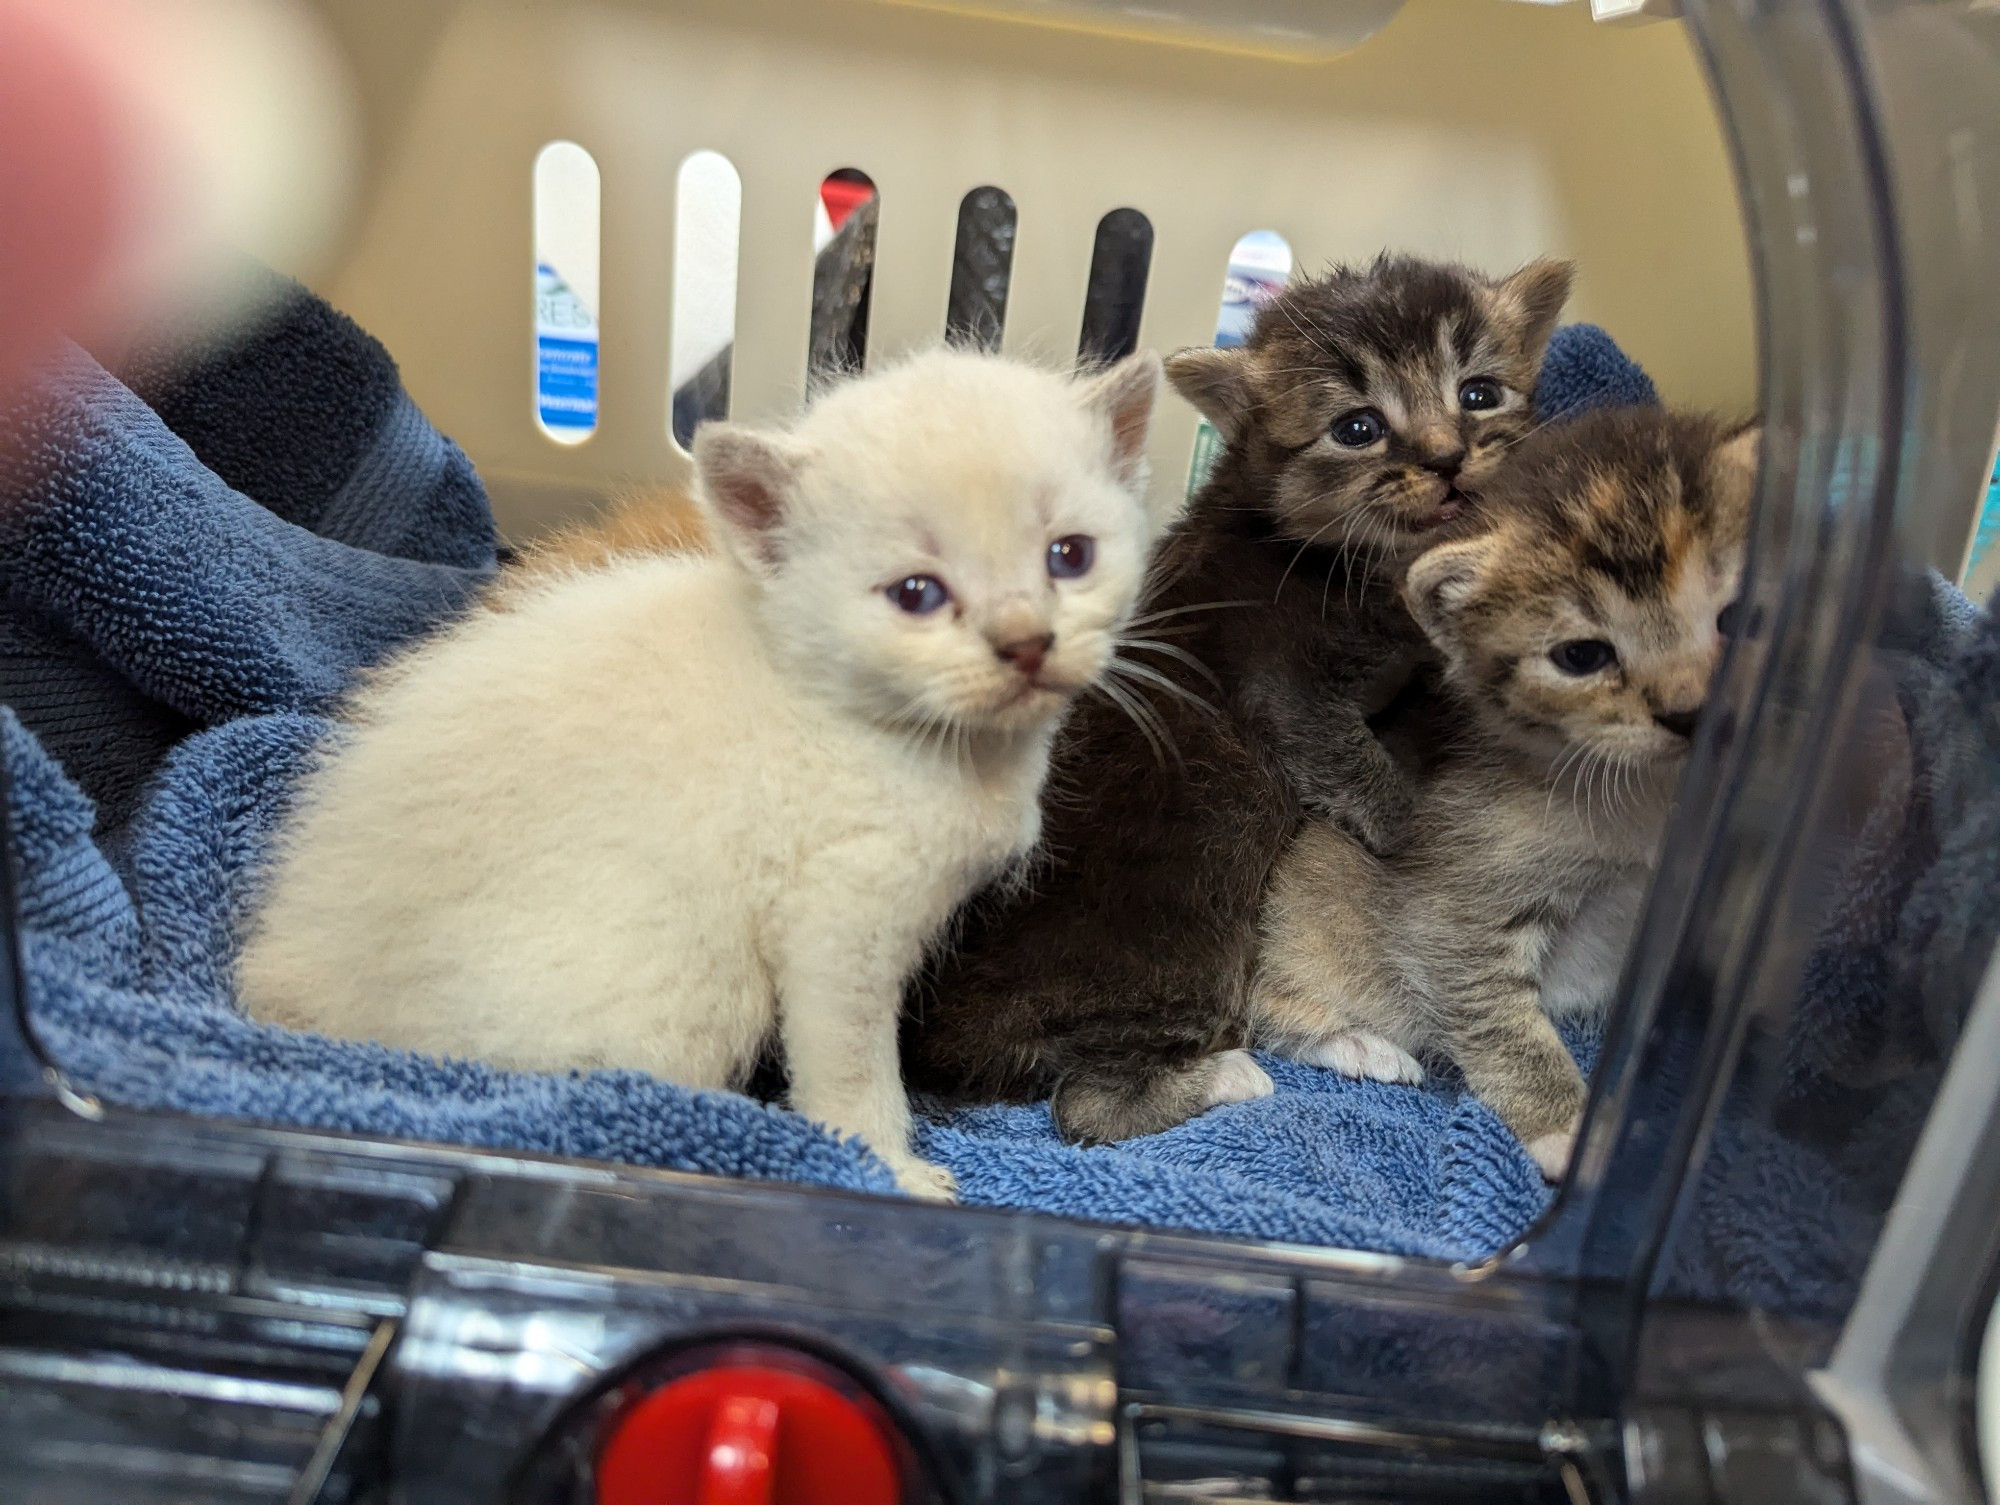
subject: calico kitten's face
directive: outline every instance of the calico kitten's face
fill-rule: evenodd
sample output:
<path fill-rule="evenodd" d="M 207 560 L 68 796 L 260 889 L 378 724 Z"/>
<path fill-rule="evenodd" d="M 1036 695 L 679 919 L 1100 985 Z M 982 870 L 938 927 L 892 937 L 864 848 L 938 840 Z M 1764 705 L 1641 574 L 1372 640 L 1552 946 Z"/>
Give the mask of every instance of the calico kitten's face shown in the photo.
<path fill-rule="evenodd" d="M 1531 398 L 1544 351 L 1571 283 L 1569 264 L 1543 260 L 1497 282 L 1461 266 L 1385 256 L 1364 272 L 1346 270 L 1290 288 L 1261 314 L 1248 345 L 1236 350 L 1197 349 L 1177 353 L 1167 365 L 1171 381 L 1243 454 L 1258 492 L 1290 537 L 1373 550 L 1391 560 L 1405 558 L 1474 503 L 1507 449 L 1533 426 Z"/>
<path fill-rule="evenodd" d="M 1151 544 L 1179 506 L 1150 507 L 1143 449 L 1161 372 L 1157 357 L 1143 353 L 1092 379 L 1073 380 L 991 356 L 947 350 L 829 391 L 785 440 L 707 426 L 695 451 L 705 490 L 763 583 L 764 620 L 792 664 L 808 666 L 814 682 L 871 720 L 921 729 L 1017 732 L 1045 725 L 1104 672 L 1137 595 Z"/>
<path fill-rule="evenodd" d="M 1757 458 L 1758 430 L 1731 430 L 1712 419 L 1638 407 L 1599 412 L 1529 438 L 1486 499 L 1492 532 L 1432 549 L 1413 563 L 1403 592 L 1411 610 L 1447 659 L 1448 674 L 1492 728 L 1520 747 L 1552 755 L 1579 747 L 1622 765 L 1674 762 L 1686 754 L 1722 646 L 1721 618 L 1738 591 Z"/>

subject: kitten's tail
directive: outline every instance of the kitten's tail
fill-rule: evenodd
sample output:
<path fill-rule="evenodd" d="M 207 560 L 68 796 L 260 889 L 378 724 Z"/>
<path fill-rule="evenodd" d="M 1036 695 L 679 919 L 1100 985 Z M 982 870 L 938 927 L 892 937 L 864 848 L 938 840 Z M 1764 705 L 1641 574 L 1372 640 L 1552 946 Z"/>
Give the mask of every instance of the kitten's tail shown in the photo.
<path fill-rule="evenodd" d="M 1056 1127 L 1066 1141 L 1087 1145 L 1110 1143 L 1163 1132 L 1193 1118 L 1220 1101 L 1235 1099 L 1236 1093 L 1218 1094 L 1218 1077 L 1232 1053 L 1204 1056 L 1187 1065 L 1175 1067 L 1153 1065 L 1116 1071 L 1080 1069 L 1067 1073 L 1056 1086 L 1050 1107 Z"/>

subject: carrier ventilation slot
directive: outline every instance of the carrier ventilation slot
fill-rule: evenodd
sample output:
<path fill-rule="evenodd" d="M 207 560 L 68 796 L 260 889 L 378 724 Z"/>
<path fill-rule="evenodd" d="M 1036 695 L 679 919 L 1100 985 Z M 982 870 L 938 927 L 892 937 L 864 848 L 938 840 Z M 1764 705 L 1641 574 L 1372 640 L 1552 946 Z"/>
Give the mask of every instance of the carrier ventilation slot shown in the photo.
<path fill-rule="evenodd" d="M 1017 228 L 1017 212 L 1013 198 L 1002 189 L 990 185 L 973 188 L 960 202 L 944 336 L 949 343 L 990 351 L 999 350 L 1003 338 Z"/>
<path fill-rule="evenodd" d="M 859 169 L 843 168 L 828 174 L 819 187 L 815 208 L 815 258 L 806 386 L 809 392 L 842 375 L 861 372 L 865 365 L 880 199 L 872 179 Z"/>
<path fill-rule="evenodd" d="M 1133 353 L 1137 348 L 1155 234 L 1148 218 L 1135 208 L 1116 208 L 1104 216 L 1096 228 L 1078 351 L 1080 365 L 1110 364 Z"/>
<path fill-rule="evenodd" d="M 675 447 L 686 451 L 699 424 L 729 416 L 741 233 L 742 187 L 740 175 L 729 159 L 714 151 L 697 151 L 683 161 L 677 176 L 668 426 Z"/>
<path fill-rule="evenodd" d="M 597 428 L 599 372 L 600 173 L 592 154 L 574 142 L 558 141 L 545 145 L 535 159 L 533 172 L 534 306 L 536 349 L 535 420 L 543 433 L 558 444 L 573 445 L 587 440 Z"/>

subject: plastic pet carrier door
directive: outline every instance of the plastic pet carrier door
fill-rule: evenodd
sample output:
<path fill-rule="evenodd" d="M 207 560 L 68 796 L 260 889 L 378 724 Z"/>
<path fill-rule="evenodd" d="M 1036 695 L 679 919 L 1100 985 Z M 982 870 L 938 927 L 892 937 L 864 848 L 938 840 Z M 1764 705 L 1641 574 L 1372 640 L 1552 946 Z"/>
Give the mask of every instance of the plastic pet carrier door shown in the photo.
<path fill-rule="evenodd" d="M 1980 1499 L 1973 1387 L 2000 1254 L 2000 985 L 1990 973 L 2000 890 L 2000 642 L 1954 592 L 1989 475 L 2000 385 L 2000 16 L 1986 0 L 1687 0 L 1684 20 L 1628 34 L 1569 10 L 1438 0 L 1163 5 L 644 3 L 323 0 L 370 122 L 356 213 L 318 286 L 391 350 L 413 395 L 480 468 L 504 533 L 520 540 L 624 487 L 678 482 L 700 421 L 784 413 L 818 383 L 929 338 L 1085 359 L 1234 338 L 1261 285 L 1393 243 L 1503 267 L 1583 241 L 1585 306 L 1678 393 L 1744 407 L 1741 268 L 1705 213 L 1698 141 L 1619 124 L 1672 92 L 1619 48 L 1692 45 L 1722 127 L 1749 246 L 1765 446 L 1749 583 L 1594 1074 L 1580 1149 L 1551 1209 L 1524 1235 L 1476 1262 L 1196 1233 L 633 1166 L 320 1128 L 282 1091 L 235 1119 L 130 1106 L 136 1085 L 178 1104 L 189 1060 L 148 1035 L 158 1080 L 138 1085 L 83 1050 L 94 982 L 47 969 L 89 926 L 52 930 L 51 828 L 16 823 L 0 978 L 0 1497 L 25 1501 L 794 1502 L 1320 1501 L 1609 1502 L 1939 1501 Z M 1179 486 L 1209 439 L 1182 408 L 1157 428 L 1154 474 Z M 1575 94 L 1539 87 L 1545 54 Z"/>

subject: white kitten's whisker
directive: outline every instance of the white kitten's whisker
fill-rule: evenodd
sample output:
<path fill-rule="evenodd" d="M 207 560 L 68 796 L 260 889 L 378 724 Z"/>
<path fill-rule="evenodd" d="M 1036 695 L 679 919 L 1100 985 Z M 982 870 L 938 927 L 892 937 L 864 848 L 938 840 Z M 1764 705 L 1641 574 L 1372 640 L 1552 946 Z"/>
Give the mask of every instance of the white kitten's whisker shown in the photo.
<path fill-rule="evenodd" d="M 1114 658 L 1107 666 L 1107 674 L 1126 676 L 1153 686 L 1170 694 L 1176 698 L 1221 717 L 1224 713 L 1210 702 L 1188 690 L 1153 668 L 1127 660 Z"/>
<path fill-rule="evenodd" d="M 1192 613 L 1255 606 L 1259 604 L 1256 600 L 1243 599 L 1239 600 L 1222 600 L 1164 609 L 1137 615 L 1128 620 L 1128 627 L 1145 628 L 1156 622 Z"/>
<path fill-rule="evenodd" d="M 1120 688 L 1107 678 L 1094 682 L 1091 688 L 1103 694 L 1128 717 L 1141 732 L 1163 768 L 1168 764 L 1168 748 L 1171 744 L 1171 738 L 1148 710 L 1132 695 Z M 1176 747 L 1172 755 L 1172 761 L 1177 764 L 1181 761 Z"/>
<path fill-rule="evenodd" d="M 1126 638 L 1118 639 L 1118 647 L 1142 651 L 1160 653 L 1181 662 L 1199 674 L 1220 693 L 1225 693 L 1225 688 L 1217 676 L 1193 654 L 1174 645 L 1147 638 Z"/>

